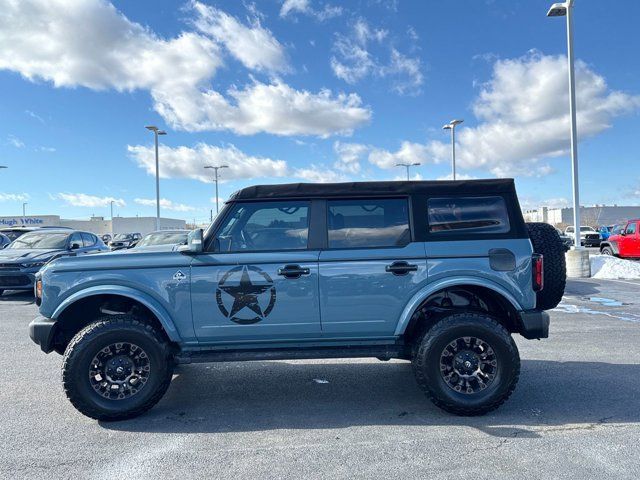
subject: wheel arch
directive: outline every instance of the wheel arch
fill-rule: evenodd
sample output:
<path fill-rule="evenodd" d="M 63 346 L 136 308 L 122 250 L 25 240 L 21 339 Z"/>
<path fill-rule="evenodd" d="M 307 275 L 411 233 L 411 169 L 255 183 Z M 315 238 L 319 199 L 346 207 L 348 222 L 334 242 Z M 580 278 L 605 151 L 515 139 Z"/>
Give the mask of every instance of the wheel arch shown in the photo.
<path fill-rule="evenodd" d="M 416 323 L 416 315 L 422 306 L 435 296 L 451 288 L 472 289 L 498 302 L 502 308 L 514 314 L 523 310 L 516 298 L 503 287 L 497 283 L 483 278 L 470 277 L 458 277 L 445 279 L 425 287 L 416 293 L 406 305 L 401 315 L 394 334 L 399 336 L 411 331 L 412 323 Z M 518 331 L 518 326 L 513 318 L 513 323 L 509 329 L 511 331 Z"/>
<path fill-rule="evenodd" d="M 77 326 L 89 322 L 74 322 L 79 324 L 71 327 L 71 323 L 78 312 L 98 312 L 105 304 L 115 310 L 137 308 L 141 315 L 149 322 L 155 325 L 170 342 L 179 342 L 181 338 L 172 318 L 167 311 L 156 299 L 145 293 L 129 287 L 114 285 L 101 285 L 80 290 L 71 295 L 58 305 L 50 318 L 55 319 L 63 331 L 68 324 L 70 330 L 77 330 Z"/>

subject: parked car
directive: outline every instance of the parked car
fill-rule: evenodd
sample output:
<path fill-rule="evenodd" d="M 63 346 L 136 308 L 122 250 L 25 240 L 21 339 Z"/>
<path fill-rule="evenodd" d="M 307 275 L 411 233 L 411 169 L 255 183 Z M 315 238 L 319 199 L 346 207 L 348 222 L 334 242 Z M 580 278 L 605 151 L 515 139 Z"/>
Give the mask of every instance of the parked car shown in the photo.
<path fill-rule="evenodd" d="M 0 251 L 0 295 L 6 290 L 33 290 L 36 273 L 51 260 L 63 256 L 76 256 L 105 251 L 109 250 L 98 237 L 91 233 L 65 229 L 36 229 L 20 236 L 7 247 Z"/>
<path fill-rule="evenodd" d="M 530 340 L 549 336 L 549 316 L 545 311 L 559 304 L 565 287 L 565 253 L 557 231 L 547 223 L 524 224 L 512 179 L 457 181 L 266 185 L 246 188 L 233 195 L 205 234 L 201 228 L 190 233 L 188 244 L 171 251 L 145 253 L 132 250 L 82 258 L 57 258 L 38 275 L 36 293 L 41 315 L 30 324 L 29 336 L 45 352 L 64 353 L 62 378 L 67 398 L 82 414 L 101 420 L 119 420 L 143 414 L 160 400 L 170 384 L 174 364 L 225 361 L 357 357 L 412 360 L 417 383 L 437 406 L 455 414 L 479 415 L 499 407 L 513 392 L 521 369 L 518 348 L 511 335 L 517 333 Z"/>
<path fill-rule="evenodd" d="M 580 233 L 581 245 L 586 246 L 595 247 L 599 247 L 601 242 L 601 237 L 599 233 L 592 227 L 588 226 L 580 226 Z M 573 238 L 575 230 L 573 226 L 568 226 L 565 230 L 565 234 Z"/>
<path fill-rule="evenodd" d="M 640 258 L 640 219 L 635 219 L 627 222 L 619 231 L 619 233 L 613 233 L 607 240 L 602 242 L 600 249 L 601 253 L 607 255 L 613 255 L 625 258 Z"/>
<path fill-rule="evenodd" d="M 568 235 L 567 235 L 561 231 L 562 230 L 556 228 L 556 230 L 564 246 L 565 250 L 565 251 L 570 249 L 574 242 L 573 243 L 573 238 Z"/>
<path fill-rule="evenodd" d="M 134 246 L 142 237 L 140 233 L 123 233 L 119 234 L 115 234 L 112 241 L 108 243 L 111 250 L 117 250 L 121 249 L 130 248 Z"/>
<path fill-rule="evenodd" d="M 9 237 L 2 233 L 0 233 L 0 249 L 3 249 L 11 243 L 11 239 Z"/>
<path fill-rule="evenodd" d="M 137 250 L 143 249 L 148 251 L 153 250 L 161 250 L 178 245 L 186 244 L 188 235 L 190 231 L 181 229 L 179 230 L 164 230 L 152 232 L 144 236 L 134 247 Z"/>
<path fill-rule="evenodd" d="M 12 241 L 24 234 L 33 231 L 40 229 L 37 227 L 33 227 L 15 226 L 13 227 L 7 227 L 0 229 L 0 233 L 8 237 Z"/>

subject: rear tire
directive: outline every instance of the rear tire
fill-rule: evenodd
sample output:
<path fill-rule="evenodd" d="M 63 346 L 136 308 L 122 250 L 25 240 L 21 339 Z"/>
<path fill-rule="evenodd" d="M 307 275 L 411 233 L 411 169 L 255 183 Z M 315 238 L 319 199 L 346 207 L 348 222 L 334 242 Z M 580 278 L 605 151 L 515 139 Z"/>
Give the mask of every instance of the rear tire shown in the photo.
<path fill-rule="evenodd" d="M 163 396 L 171 381 L 173 370 L 173 361 L 168 344 L 164 339 L 152 326 L 127 315 L 113 317 L 103 317 L 90 324 L 76 334 L 67 347 L 63 357 L 62 374 L 65 393 L 75 408 L 83 414 L 94 419 L 108 421 L 128 419 L 140 415 L 154 406 Z"/>
<path fill-rule="evenodd" d="M 564 294 L 566 282 L 566 262 L 564 245 L 556 229 L 552 226 L 546 223 L 526 223 L 534 252 L 543 255 L 544 272 L 544 289 L 536 293 L 536 308 L 542 310 L 547 310 L 555 308 L 560 302 Z"/>
<path fill-rule="evenodd" d="M 424 334 L 418 341 L 415 347 L 412 361 L 414 373 L 418 384 L 433 403 L 441 409 L 458 415 L 469 416 L 481 415 L 493 410 L 505 402 L 514 390 L 518 380 L 520 371 L 520 357 L 515 343 L 505 328 L 488 315 L 476 313 L 459 313 L 445 317 Z"/>

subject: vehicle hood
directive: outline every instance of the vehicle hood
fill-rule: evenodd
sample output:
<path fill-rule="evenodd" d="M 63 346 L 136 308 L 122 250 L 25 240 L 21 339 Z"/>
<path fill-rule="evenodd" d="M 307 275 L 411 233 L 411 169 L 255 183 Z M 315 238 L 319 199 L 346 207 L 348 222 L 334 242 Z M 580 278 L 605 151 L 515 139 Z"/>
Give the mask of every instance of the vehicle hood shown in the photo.
<path fill-rule="evenodd" d="M 0 251 L 0 262 L 5 263 L 15 262 L 18 263 L 23 263 L 26 261 L 47 261 L 56 255 L 65 251 L 60 249 L 48 249 L 44 250 L 40 249 L 35 250 L 29 249 L 5 249 Z"/>
<path fill-rule="evenodd" d="M 133 253 L 140 252 L 164 252 L 162 251 L 168 252 L 173 251 L 176 245 L 172 244 L 164 244 L 166 245 L 161 245 L 139 246 L 134 247 L 127 251 Z"/>

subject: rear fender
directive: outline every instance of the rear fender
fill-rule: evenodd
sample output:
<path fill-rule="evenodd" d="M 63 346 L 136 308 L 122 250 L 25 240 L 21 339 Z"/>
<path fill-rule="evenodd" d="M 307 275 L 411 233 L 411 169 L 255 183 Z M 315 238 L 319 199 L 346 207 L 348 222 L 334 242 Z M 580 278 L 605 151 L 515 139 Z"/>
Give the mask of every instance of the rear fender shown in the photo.
<path fill-rule="evenodd" d="M 407 304 L 402 313 L 396 328 L 394 335 L 398 336 L 404 333 L 413 315 L 422 302 L 431 295 L 445 288 L 464 285 L 470 285 L 487 288 L 499 294 L 512 304 L 517 311 L 522 311 L 523 309 L 516 299 L 503 287 L 496 283 L 483 278 L 470 277 L 455 277 L 444 279 L 428 285 L 416 293 Z"/>

